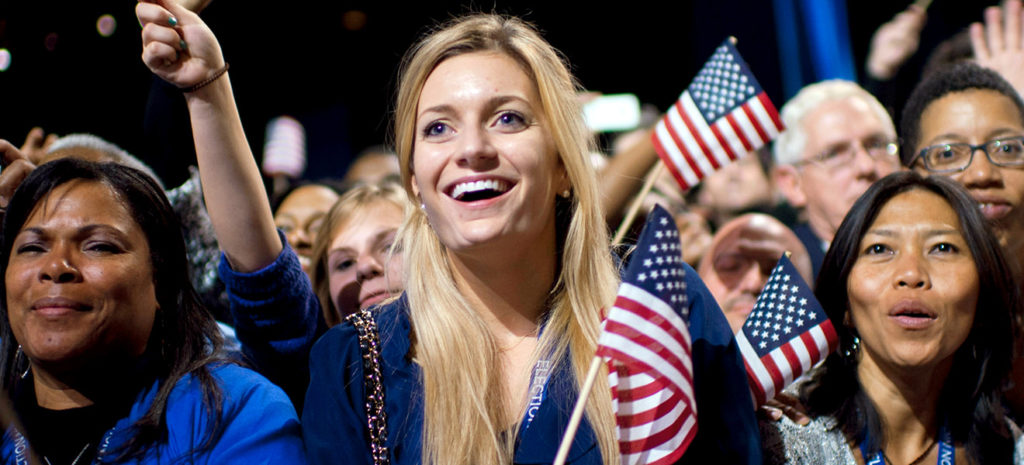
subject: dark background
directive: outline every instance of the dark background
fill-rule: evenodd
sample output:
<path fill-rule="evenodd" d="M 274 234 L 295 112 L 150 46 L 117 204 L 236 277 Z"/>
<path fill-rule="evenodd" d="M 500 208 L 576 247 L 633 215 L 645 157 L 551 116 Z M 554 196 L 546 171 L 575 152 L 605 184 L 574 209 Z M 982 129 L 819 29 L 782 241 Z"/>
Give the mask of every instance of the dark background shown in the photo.
<path fill-rule="evenodd" d="M 295 116 L 306 126 L 309 155 L 308 178 L 340 176 L 354 154 L 368 146 L 385 143 L 398 63 L 406 48 L 433 24 L 467 11 L 492 11 L 522 16 L 538 25 L 547 39 L 567 56 L 580 82 L 588 89 L 609 93 L 630 92 L 663 110 L 670 106 L 717 44 L 730 34 L 739 38 L 738 47 L 777 107 L 783 103 L 771 1 L 743 1 L 615 2 L 615 8 L 597 7 L 597 2 L 498 2 L 485 4 L 448 1 L 409 3 L 294 0 L 274 3 L 233 0 L 216 0 L 201 14 L 221 40 L 249 140 L 259 157 L 266 120 L 281 113 Z M 11 66 L 0 74 L 0 137 L 20 146 L 30 127 L 41 126 L 49 133 L 91 132 L 114 142 L 152 164 L 170 186 L 180 182 L 191 159 L 187 117 L 181 96 L 156 82 L 141 61 L 140 30 L 134 16 L 134 3 L 104 1 L 48 2 L 4 0 L 0 5 L 0 47 L 12 52 Z M 851 39 L 860 71 L 873 31 L 908 3 L 848 1 Z M 922 41 L 930 45 L 981 17 L 982 2 L 934 0 Z M 114 16 L 118 27 L 110 37 L 101 37 L 95 23 L 103 13 Z M 925 53 L 920 53 L 907 65 L 910 71 L 919 67 Z M 916 72 L 908 71 L 903 79 L 912 85 Z"/>

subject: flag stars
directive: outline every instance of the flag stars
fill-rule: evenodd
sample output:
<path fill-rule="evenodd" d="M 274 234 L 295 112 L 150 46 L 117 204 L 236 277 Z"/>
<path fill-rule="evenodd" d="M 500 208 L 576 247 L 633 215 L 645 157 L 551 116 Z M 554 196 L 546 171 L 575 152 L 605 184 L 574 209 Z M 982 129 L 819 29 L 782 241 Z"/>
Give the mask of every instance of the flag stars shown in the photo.
<path fill-rule="evenodd" d="M 651 259 L 647 258 L 643 260 L 643 266 L 648 268 L 652 266 L 653 262 Z"/>
<path fill-rule="evenodd" d="M 641 273 L 637 275 L 637 280 L 641 282 L 645 282 L 647 279 L 647 275 L 646 277 L 645 273 Z"/>

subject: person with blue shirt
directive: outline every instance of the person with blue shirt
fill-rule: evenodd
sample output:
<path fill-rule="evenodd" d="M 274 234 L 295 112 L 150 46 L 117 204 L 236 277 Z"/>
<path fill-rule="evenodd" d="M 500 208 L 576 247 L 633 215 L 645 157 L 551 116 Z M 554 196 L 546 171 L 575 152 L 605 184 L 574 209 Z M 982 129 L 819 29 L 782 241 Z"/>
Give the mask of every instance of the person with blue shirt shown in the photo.
<path fill-rule="evenodd" d="M 296 412 L 285 394 L 265 378 L 228 360 L 222 348 L 222 337 L 210 312 L 203 307 L 189 280 L 185 247 L 177 217 L 159 186 L 143 172 L 116 164 L 66 158 L 39 166 L 21 184 L 8 205 L 3 220 L 0 272 L 5 278 L 0 301 L 0 386 L 11 393 L 20 421 L 7 429 L 0 444 L 0 464 L 25 463 L 34 452 L 37 463 L 59 464 L 116 463 L 306 463 Z"/>
<path fill-rule="evenodd" d="M 552 463 L 595 349 L 604 309 L 612 304 L 620 280 L 609 245 L 596 179 L 588 158 L 590 140 L 579 109 L 574 81 L 560 55 L 528 24 L 515 18 L 477 14 L 459 18 L 427 35 L 410 49 L 402 67 L 395 114 L 395 145 L 401 161 L 403 183 L 410 200 L 420 207 L 408 212 L 399 237 L 405 260 L 406 289 L 401 298 L 331 329 L 316 344 L 310 357 L 310 383 L 302 416 L 305 445 L 313 463 L 475 464 Z M 725 319 L 694 271 L 686 266 L 692 305 L 708 305 L 724 336 L 694 343 L 697 376 L 709 376 L 697 389 L 698 397 L 717 404 L 708 412 L 739 412 L 722 422 L 709 418 L 706 438 L 694 441 L 703 458 L 729 449 L 727 437 L 758 446 L 757 429 L 750 420 L 731 433 L 725 427 L 741 425 L 754 415 L 744 377 L 724 390 L 719 383 L 727 359 L 738 364 L 737 353 L 720 350 L 732 341 Z M 585 408 L 585 418 L 569 449 L 567 464 L 616 464 L 621 459 L 606 374 L 598 377 Z M 732 456 L 744 463 L 759 463 L 758 451 L 745 449 Z M 739 392 L 738 402 L 722 393 Z"/>

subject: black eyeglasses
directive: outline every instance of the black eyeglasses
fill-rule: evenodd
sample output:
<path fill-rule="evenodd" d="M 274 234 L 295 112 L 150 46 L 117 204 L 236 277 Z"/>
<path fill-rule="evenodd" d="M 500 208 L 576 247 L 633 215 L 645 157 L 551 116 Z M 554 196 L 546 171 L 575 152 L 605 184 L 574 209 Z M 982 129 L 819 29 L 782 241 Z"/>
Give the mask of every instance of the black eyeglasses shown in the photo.
<path fill-rule="evenodd" d="M 936 173 L 953 173 L 963 171 L 972 163 L 975 151 L 982 150 L 990 163 L 997 166 L 1006 167 L 1017 167 L 1024 166 L 1024 137 L 1012 137 L 992 140 L 976 145 L 961 143 L 940 144 L 923 148 L 909 165 L 913 166 L 917 159 L 921 160 L 926 170 Z"/>

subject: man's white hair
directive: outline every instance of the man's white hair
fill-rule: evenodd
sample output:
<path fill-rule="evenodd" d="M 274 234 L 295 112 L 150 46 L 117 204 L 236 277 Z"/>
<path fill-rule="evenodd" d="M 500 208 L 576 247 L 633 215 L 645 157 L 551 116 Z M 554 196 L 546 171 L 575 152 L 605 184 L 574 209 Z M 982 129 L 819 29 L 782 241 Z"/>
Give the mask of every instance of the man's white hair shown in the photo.
<path fill-rule="evenodd" d="M 98 151 L 110 158 L 112 162 L 142 171 L 154 179 L 161 188 L 165 189 L 162 181 L 148 165 L 115 144 L 93 134 L 79 133 L 64 136 L 59 138 L 48 147 L 47 153 L 51 154 L 60 150 L 72 150 L 76 148 L 84 148 Z"/>
<path fill-rule="evenodd" d="M 803 122 L 804 118 L 824 103 L 851 97 L 857 98 L 866 103 L 882 124 L 890 130 L 892 134 L 896 134 L 893 122 L 887 111 L 875 97 L 855 83 L 850 81 L 836 79 L 823 81 L 805 86 L 782 107 L 780 114 L 781 119 L 786 128 L 777 138 L 773 147 L 775 165 L 789 165 L 801 161 L 807 137 Z"/>

